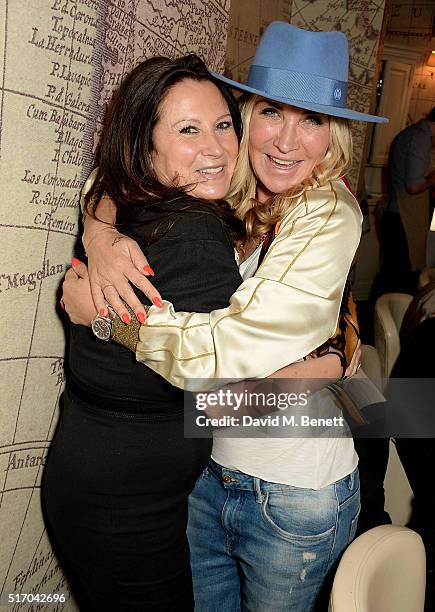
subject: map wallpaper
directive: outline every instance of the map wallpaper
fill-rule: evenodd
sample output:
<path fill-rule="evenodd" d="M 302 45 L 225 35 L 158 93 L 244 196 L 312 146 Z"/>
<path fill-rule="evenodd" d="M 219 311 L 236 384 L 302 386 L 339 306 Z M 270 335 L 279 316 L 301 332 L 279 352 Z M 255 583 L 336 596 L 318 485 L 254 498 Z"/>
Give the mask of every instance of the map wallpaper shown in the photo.
<path fill-rule="evenodd" d="M 266 24 L 278 18 L 311 29 L 340 29 L 348 35 L 351 48 L 351 105 L 358 110 L 368 111 L 372 100 L 377 51 L 384 11 L 384 0 L 292 0 L 182 0 L 2 0 L 0 7 L 0 225 L 2 252 L 0 271 L 0 301 L 3 321 L 0 330 L 0 559 L 0 606 L 9 611 L 76 610 L 66 582 L 49 542 L 41 513 L 40 486 L 45 459 L 58 418 L 59 400 L 64 384 L 65 331 L 58 305 L 58 287 L 70 261 L 79 230 L 79 191 L 91 168 L 106 105 L 123 76 L 142 59 L 158 54 L 174 56 L 195 50 L 213 70 L 225 71 L 237 79 L 246 78 L 246 65 Z M 365 132 L 362 125 L 355 130 L 357 156 L 351 179 L 356 185 Z M 31 601 L 27 594 L 57 594 L 57 603 Z M 8 604 L 7 594 L 16 594 Z"/>

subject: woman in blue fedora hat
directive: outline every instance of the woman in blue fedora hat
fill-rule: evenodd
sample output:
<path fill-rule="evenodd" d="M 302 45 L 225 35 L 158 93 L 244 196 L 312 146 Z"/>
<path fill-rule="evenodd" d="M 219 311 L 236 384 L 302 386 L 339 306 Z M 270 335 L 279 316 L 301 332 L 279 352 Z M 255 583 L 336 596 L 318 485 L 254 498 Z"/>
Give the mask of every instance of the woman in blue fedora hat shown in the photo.
<path fill-rule="evenodd" d="M 127 341 L 119 325 L 114 339 L 135 350 L 137 359 L 174 385 L 183 388 L 187 379 L 197 379 L 196 389 L 209 389 L 218 384 L 215 379 L 239 380 L 266 377 L 290 362 L 300 361 L 332 337 L 336 327 L 346 280 L 360 237 L 361 216 L 357 202 L 341 178 L 351 161 L 351 137 L 348 120 L 382 121 L 386 119 L 352 111 L 346 106 L 348 58 L 346 37 L 341 33 L 308 32 L 285 23 L 271 23 L 259 44 L 245 86 L 215 74 L 217 78 L 246 93 L 241 103 L 244 133 L 228 199 L 245 226 L 247 238 L 239 248 L 240 271 L 244 281 L 231 297 L 229 307 L 207 313 L 176 312 L 171 303 L 151 307 L 137 337 L 130 327 Z M 189 511 L 189 536 L 197 610 L 312 610 L 326 576 L 355 533 L 359 506 L 357 460 L 350 437 L 306 439 L 227 438 L 216 435 L 211 460 L 192 493 Z M 81 296 L 89 300 L 89 286 L 70 276 L 65 305 L 80 323 L 87 324 L 92 314 L 110 302 L 121 318 L 127 315 L 126 307 L 119 299 L 117 291 L 141 318 L 146 313 L 125 280 L 130 278 L 152 300 L 159 296 L 138 271 L 149 264 L 133 243 L 110 230 L 99 231 L 95 220 L 87 219 L 87 253 L 104 277 L 104 296 L 93 286 L 95 306 L 79 306 Z M 125 262 L 113 264 L 118 243 L 135 262 L 134 273 Z M 265 244 L 269 235 L 275 236 L 266 250 Z M 110 203 L 103 204 L 110 217 Z M 167 176 L 169 183 L 180 177 Z"/>

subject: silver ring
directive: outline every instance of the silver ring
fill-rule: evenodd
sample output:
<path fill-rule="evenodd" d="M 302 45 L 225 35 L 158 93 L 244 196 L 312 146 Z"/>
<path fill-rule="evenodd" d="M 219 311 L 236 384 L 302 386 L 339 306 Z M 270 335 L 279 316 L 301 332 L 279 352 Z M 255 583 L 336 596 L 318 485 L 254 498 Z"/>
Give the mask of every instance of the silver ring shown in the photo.
<path fill-rule="evenodd" d="M 357 365 L 356 370 L 357 373 L 361 367 L 361 363 L 360 361 Z"/>

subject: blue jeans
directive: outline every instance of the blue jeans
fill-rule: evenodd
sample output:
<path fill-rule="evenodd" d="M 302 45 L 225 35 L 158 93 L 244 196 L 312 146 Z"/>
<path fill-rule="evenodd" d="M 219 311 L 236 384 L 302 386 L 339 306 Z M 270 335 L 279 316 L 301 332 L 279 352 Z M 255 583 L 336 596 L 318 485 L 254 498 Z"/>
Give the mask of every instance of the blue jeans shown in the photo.
<path fill-rule="evenodd" d="M 190 497 L 188 533 L 190 547 L 196 612 L 266 612 L 270 611 L 305 612 L 312 610 L 326 576 L 354 536 L 360 507 L 358 470 L 334 484 L 318 490 L 306 489 L 263 481 L 238 471 L 225 468 L 211 460 L 200 477 Z"/>

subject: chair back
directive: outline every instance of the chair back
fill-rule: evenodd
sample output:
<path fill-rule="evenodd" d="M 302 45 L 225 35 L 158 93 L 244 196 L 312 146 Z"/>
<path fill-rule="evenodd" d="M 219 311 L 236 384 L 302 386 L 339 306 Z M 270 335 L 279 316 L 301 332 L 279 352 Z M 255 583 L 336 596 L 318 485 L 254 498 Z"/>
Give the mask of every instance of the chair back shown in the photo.
<path fill-rule="evenodd" d="M 351 543 L 341 558 L 335 576 L 329 604 L 329 612 L 424 612 L 426 567 L 424 544 L 417 533 L 407 528 L 393 525 L 381 525 L 364 533 Z"/>
<path fill-rule="evenodd" d="M 411 295 L 400 293 L 387 293 L 378 298 L 375 305 L 374 328 L 375 346 L 378 352 L 381 364 L 381 373 L 382 377 L 385 381 L 389 378 L 392 369 L 400 351 L 400 344 L 399 333 L 404 315 L 410 303 L 413 299 Z"/>
<path fill-rule="evenodd" d="M 362 368 L 367 376 L 379 389 L 382 393 L 382 380 L 381 365 L 378 352 L 374 346 L 363 344 L 361 347 L 362 350 L 361 361 Z"/>

